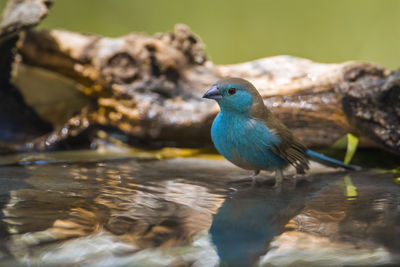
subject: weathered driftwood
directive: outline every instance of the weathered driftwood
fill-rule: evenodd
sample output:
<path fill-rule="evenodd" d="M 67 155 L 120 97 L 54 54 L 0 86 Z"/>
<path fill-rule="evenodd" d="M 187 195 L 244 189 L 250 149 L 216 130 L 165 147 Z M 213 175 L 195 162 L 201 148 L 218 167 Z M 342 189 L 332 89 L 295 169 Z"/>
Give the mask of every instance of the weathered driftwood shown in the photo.
<path fill-rule="evenodd" d="M 37 115 L 33 109 L 27 106 L 19 90 L 12 85 L 10 81 L 12 66 L 15 54 L 15 45 L 19 38 L 19 34 L 25 30 L 38 24 L 47 13 L 52 1 L 48 0 L 28 0 L 24 1 L 14 0 L 9 2 L 3 14 L 0 26 L 0 152 L 10 150 L 10 144 L 24 142 L 37 136 L 42 135 L 51 130 L 51 125 L 45 122 Z"/>
<path fill-rule="evenodd" d="M 38 32 L 28 31 L 17 47 L 23 64 L 46 69 L 70 78 L 84 85 L 83 93 L 91 100 L 79 113 L 66 121 L 54 124 L 58 117 L 52 119 L 55 131 L 25 103 L 18 89 L 10 84 L 11 64 L 14 58 L 13 49 L 21 33 L 37 24 L 47 13 L 52 0 L 11 0 L 5 10 L 0 28 L 0 80 L 1 84 L 0 127 L 0 150 L 4 151 L 5 144 L 11 149 L 29 150 L 33 149 L 44 150 L 96 126 L 111 126 L 121 131 L 134 140 L 169 143 L 180 145 L 210 143 L 209 130 L 211 122 L 218 110 L 215 103 L 201 99 L 202 94 L 217 79 L 230 76 L 239 76 L 250 80 L 259 88 L 268 106 L 309 146 L 327 146 L 346 133 L 351 132 L 358 134 L 364 146 L 379 145 L 397 154 L 400 150 L 400 109 L 398 104 L 400 97 L 399 74 L 372 64 L 349 62 L 341 64 L 321 64 L 302 59 L 284 56 L 263 59 L 236 65 L 218 66 L 207 61 L 201 41 L 185 25 L 178 25 L 172 33 L 158 34 L 152 37 L 141 34 L 132 34 L 119 38 L 107 38 L 63 31 Z"/>
<path fill-rule="evenodd" d="M 303 59 L 285 56 L 272 57 L 234 65 L 214 65 L 206 59 L 201 41 L 183 25 L 177 25 L 173 32 L 150 37 L 142 34 L 132 34 L 119 38 L 108 38 L 56 30 L 48 32 L 29 32 L 19 48 L 24 63 L 58 72 L 85 85 L 84 93 L 95 100 L 94 104 L 69 121 L 59 131 L 30 145 L 42 150 L 70 135 L 70 130 L 74 135 L 92 125 L 114 126 L 129 135 L 141 140 L 150 141 L 173 142 L 179 144 L 208 143 L 210 124 L 218 109 L 216 104 L 200 98 L 206 89 L 216 80 L 222 77 L 237 76 L 250 80 L 260 91 L 265 100 L 265 104 L 309 146 L 327 146 L 346 133 L 351 132 L 359 135 L 364 146 L 379 145 L 397 154 L 400 150 L 400 72 L 393 72 L 377 65 L 357 62 L 347 62 L 340 64 L 322 64 Z"/>

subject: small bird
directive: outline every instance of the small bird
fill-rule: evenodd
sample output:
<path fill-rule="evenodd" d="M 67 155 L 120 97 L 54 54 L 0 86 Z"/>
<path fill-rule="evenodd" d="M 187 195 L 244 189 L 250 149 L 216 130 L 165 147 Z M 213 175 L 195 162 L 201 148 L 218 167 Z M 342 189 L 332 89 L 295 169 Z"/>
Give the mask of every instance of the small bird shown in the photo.
<path fill-rule="evenodd" d="M 212 140 L 219 153 L 232 163 L 244 169 L 253 170 L 252 181 L 252 185 L 256 182 L 255 177 L 259 174 L 260 170 L 275 171 L 276 187 L 280 187 L 283 179 L 283 171 L 287 166 L 292 165 L 298 174 L 304 174 L 309 168 L 309 159 L 313 160 L 332 167 L 340 167 L 352 170 L 357 170 L 356 166 L 349 165 L 316 152 L 308 149 L 287 127 L 278 120 L 264 104 L 262 97 L 253 85 L 249 82 L 241 78 L 226 78 L 218 81 L 204 94 L 203 98 L 214 99 L 219 105 L 220 111 L 212 123 L 211 134 Z"/>

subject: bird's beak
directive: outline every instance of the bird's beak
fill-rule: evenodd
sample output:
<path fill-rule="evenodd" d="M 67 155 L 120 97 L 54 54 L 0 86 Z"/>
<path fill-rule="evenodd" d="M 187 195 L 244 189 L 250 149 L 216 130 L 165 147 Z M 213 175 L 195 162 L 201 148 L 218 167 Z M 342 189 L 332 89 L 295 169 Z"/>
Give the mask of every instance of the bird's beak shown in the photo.
<path fill-rule="evenodd" d="M 203 98 L 205 98 L 217 100 L 222 98 L 222 95 L 221 95 L 219 90 L 217 86 L 218 85 L 213 85 L 203 96 Z"/>

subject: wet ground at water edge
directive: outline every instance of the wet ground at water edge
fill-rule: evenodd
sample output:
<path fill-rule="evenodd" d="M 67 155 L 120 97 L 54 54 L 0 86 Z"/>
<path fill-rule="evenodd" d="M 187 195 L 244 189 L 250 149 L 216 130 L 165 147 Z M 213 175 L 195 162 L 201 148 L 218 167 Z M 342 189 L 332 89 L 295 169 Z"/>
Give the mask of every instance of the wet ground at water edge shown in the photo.
<path fill-rule="evenodd" d="M 314 164 L 308 176 L 300 177 L 296 187 L 291 180 L 286 180 L 281 191 L 274 190 L 270 174 L 262 172 L 253 188 L 248 181 L 236 182 L 250 174 L 235 167 L 226 161 L 200 158 L 150 159 L 100 157 L 93 161 L 76 162 L 70 159 L 82 157 L 86 152 L 76 151 L 66 155 L 38 157 L 28 155 L 18 160 L 3 160 L 0 170 L 0 266 L 204 266 L 358 266 L 375 265 L 396 266 L 400 263 L 400 188 L 392 173 L 378 170 L 347 172 L 327 169 Z"/>

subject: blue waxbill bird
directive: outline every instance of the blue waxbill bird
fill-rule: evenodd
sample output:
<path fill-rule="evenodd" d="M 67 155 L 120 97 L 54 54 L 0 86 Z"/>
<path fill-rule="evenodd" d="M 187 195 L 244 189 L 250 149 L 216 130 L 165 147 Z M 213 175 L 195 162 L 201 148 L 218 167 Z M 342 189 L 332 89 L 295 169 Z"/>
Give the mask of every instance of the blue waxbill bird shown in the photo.
<path fill-rule="evenodd" d="M 276 171 L 276 187 L 280 187 L 283 177 L 283 169 L 290 165 L 294 167 L 298 174 L 304 174 L 309 167 L 309 159 L 310 159 L 329 166 L 355 170 L 357 166 L 347 165 L 342 162 L 328 157 L 308 149 L 293 135 L 291 131 L 276 118 L 274 116 L 264 104 L 262 97 L 253 85 L 249 82 L 240 78 L 228 78 L 217 81 L 202 97 L 216 100 L 220 107 L 220 112 L 213 121 L 211 132 L 212 140 L 218 152 L 231 162 L 241 168 L 253 171 L 252 184 L 255 184 L 255 177 L 261 170 Z"/>

